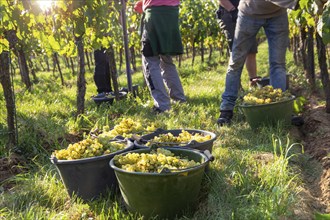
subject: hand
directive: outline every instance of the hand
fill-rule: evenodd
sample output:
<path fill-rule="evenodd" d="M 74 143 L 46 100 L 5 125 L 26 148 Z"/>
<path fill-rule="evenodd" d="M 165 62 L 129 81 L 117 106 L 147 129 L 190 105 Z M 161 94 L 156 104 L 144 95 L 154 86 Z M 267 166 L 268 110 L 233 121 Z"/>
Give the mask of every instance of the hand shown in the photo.
<path fill-rule="evenodd" d="M 143 4 L 142 0 L 141 0 L 137 2 L 136 2 L 134 6 L 135 13 L 136 12 L 142 14 L 143 12 L 143 6 L 142 8 Z"/>
<path fill-rule="evenodd" d="M 217 19 L 221 19 L 222 15 L 221 16 L 222 12 L 221 14 L 221 9 L 219 8 L 216 12 L 216 17 Z"/>
<path fill-rule="evenodd" d="M 231 14 L 232 21 L 236 23 L 237 18 L 238 14 L 238 10 L 236 7 L 234 10 L 230 11 L 230 16 Z"/>

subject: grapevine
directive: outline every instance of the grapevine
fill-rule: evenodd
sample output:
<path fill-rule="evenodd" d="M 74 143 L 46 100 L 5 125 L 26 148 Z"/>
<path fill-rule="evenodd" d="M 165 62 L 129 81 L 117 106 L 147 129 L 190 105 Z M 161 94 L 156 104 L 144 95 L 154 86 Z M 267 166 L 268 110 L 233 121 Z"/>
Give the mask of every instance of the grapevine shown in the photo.
<path fill-rule="evenodd" d="M 171 151 L 161 148 L 156 149 L 158 150 L 153 150 L 149 153 L 129 153 L 125 155 L 116 155 L 114 158 L 114 162 L 116 166 L 124 170 L 131 172 L 157 173 L 159 173 L 165 168 L 175 171 L 178 169 L 184 169 L 196 166 L 200 164 L 199 162 L 195 162 L 194 160 L 190 160 L 186 158 L 180 158 L 179 156 L 175 156 Z"/>

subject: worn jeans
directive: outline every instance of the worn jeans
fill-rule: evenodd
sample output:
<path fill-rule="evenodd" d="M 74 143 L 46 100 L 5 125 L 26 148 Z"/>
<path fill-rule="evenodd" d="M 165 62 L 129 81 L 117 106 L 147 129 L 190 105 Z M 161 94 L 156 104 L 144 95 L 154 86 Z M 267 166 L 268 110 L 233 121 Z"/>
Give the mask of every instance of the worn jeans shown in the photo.
<path fill-rule="evenodd" d="M 154 101 L 154 105 L 159 108 L 163 111 L 170 110 L 170 99 L 183 102 L 186 101 L 183 88 L 175 65 L 172 60 L 171 56 L 167 55 L 160 55 L 158 56 L 152 56 L 150 57 L 142 56 L 143 66 L 143 70 L 146 81 L 149 89 Z"/>
<path fill-rule="evenodd" d="M 266 19 L 256 18 L 244 15 L 239 12 L 236 26 L 234 42 L 233 43 L 233 50 L 230 59 L 227 71 L 226 78 L 225 90 L 222 96 L 222 102 L 220 106 L 220 110 L 233 110 L 237 99 L 240 83 L 240 79 L 245 60 L 250 48 L 251 41 L 255 38 L 259 30 L 263 27 L 268 41 L 269 62 L 270 70 L 270 84 L 275 88 L 280 88 L 284 91 L 286 88 L 286 67 L 285 58 L 286 52 L 289 42 L 288 18 L 286 12 L 279 16 Z"/>
<path fill-rule="evenodd" d="M 228 45 L 230 52 L 232 51 L 232 47 L 234 39 L 236 23 L 236 21 L 233 21 L 230 12 L 229 12 L 225 9 L 220 7 L 218 11 L 219 13 L 218 23 L 221 30 L 223 32 L 227 39 Z M 250 48 L 249 53 L 250 53 L 254 54 L 258 52 L 258 43 L 256 38 L 255 37 L 251 43 L 250 41 Z"/>

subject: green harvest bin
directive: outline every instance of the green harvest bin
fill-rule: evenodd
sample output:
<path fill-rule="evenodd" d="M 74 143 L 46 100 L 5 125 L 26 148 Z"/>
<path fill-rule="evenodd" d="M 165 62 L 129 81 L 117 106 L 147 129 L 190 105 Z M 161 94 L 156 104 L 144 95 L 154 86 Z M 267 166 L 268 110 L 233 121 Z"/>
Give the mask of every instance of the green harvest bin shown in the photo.
<path fill-rule="evenodd" d="M 182 145 L 179 146 L 184 147 L 186 147 L 203 151 L 208 150 L 212 153 L 213 144 L 217 137 L 215 133 L 207 131 L 202 130 L 190 129 L 176 129 L 170 130 L 158 129 L 154 132 L 146 135 L 141 136 L 141 138 L 137 140 L 134 141 L 135 148 L 142 149 L 149 148 L 149 147 L 145 145 L 148 141 L 161 134 L 165 134 L 170 133 L 174 135 L 175 136 L 177 136 L 184 130 L 192 134 L 199 134 L 204 136 L 209 135 L 211 136 L 211 139 L 201 143 L 194 141 L 192 141 L 186 144 Z M 172 144 L 172 146 L 178 146 L 178 144 Z M 161 146 L 164 147 L 166 146 Z"/>
<path fill-rule="evenodd" d="M 197 150 L 187 149 L 176 147 L 169 147 L 165 149 L 172 151 L 176 155 L 200 162 L 201 164 L 195 167 L 181 170 L 177 172 L 157 173 L 129 172 L 117 167 L 114 163 L 114 159 L 110 160 L 110 165 L 115 171 L 122 197 L 123 197 L 125 204 L 129 211 L 143 215 L 147 219 L 151 217 L 166 218 L 172 218 L 181 216 L 187 210 L 192 211 L 196 208 L 206 165 L 214 158 L 207 149 L 203 154 Z M 121 154 L 123 155 L 130 153 L 149 153 L 152 149 L 141 149 Z"/>
<path fill-rule="evenodd" d="M 252 105 L 240 105 L 239 107 L 243 112 L 250 127 L 254 129 L 259 127 L 263 125 L 268 126 L 275 126 L 278 122 L 282 123 L 286 126 L 291 126 L 291 119 L 293 111 L 293 103 L 295 98 L 293 95 L 290 99 L 283 101 L 268 104 Z"/>
<path fill-rule="evenodd" d="M 96 198 L 110 189 L 117 190 L 118 188 L 118 184 L 114 172 L 114 170 L 109 167 L 109 161 L 116 155 L 133 149 L 134 145 L 132 141 L 127 140 L 127 146 L 125 149 L 115 152 L 111 154 L 82 159 L 72 160 L 59 160 L 55 157 L 50 158 L 51 162 L 55 165 L 66 188 L 70 196 L 76 195 L 84 200 L 91 200 Z"/>
<path fill-rule="evenodd" d="M 110 92 L 111 96 L 107 98 L 98 98 L 92 97 L 92 98 L 97 105 L 99 105 L 103 103 L 109 103 L 107 104 L 112 105 L 115 99 L 115 94 L 114 92 Z M 119 100 L 122 100 L 126 98 L 127 96 L 127 92 L 125 91 L 119 91 Z"/>

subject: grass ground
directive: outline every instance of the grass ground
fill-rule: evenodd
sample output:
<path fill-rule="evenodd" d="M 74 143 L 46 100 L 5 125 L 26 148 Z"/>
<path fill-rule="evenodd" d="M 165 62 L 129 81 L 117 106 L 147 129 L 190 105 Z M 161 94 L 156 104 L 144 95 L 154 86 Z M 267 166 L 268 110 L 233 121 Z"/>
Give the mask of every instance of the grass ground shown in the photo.
<path fill-rule="evenodd" d="M 299 193 L 304 184 L 301 179 L 299 166 L 291 162 L 294 158 L 303 156 L 299 145 L 291 145 L 300 141 L 291 137 L 289 131 L 280 125 L 271 128 L 263 127 L 257 131 L 251 130 L 240 111 L 236 110 L 233 125 L 229 127 L 218 127 L 215 123 L 219 113 L 220 96 L 223 89 L 227 64 L 219 64 L 220 57 L 215 56 L 210 63 L 202 63 L 197 59 L 194 66 L 190 65 L 190 59 L 185 60 L 179 70 L 188 101 L 184 104 L 173 104 L 172 110 L 165 114 L 156 115 L 150 110 L 153 104 L 144 83 L 140 69 L 133 74 L 133 83 L 139 85 L 139 98 L 128 97 L 109 106 L 97 106 L 90 98 L 96 91 L 91 71 L 87 71 L 86 113 L 76 120 L 74 118 L 75 112 L 76 80 L 67 69 L 65 73 L 66 86 L 60 86 L 60 79 L 47 72 L 38 73 L 39 81 L 29 93 L 22 89 L 19 76 L 15 76 L 15 86 L 19 135 L 19 144 L 16 151 L 24 155 L 24 172 L 14 176 L 1 183 L 0 208 L 0 219 L 142 219 L 142 217 L 127 212 L 122 206 L 120 195 L 114 195 L 110 192 L 100 199 L 87 203 L 77 198 L 70 198 L 67 193 L 54 166 L 50 163 L 49 158 L 53 150 L 64 148 L 71 142 L 79 140 L 93 128 L 116 124 L 120 118 L 128 117 L 145 122 L 154 122 L 156 126 L 165 129 L 186 128 L 207 130 L 216 133 L 218 137 L 213 146 L 214 161 L 210 165 L 210 170 L 202 188 L 202 195 L 198 208 L 194 214 L 182 217 L 182 219 L 299 219 L 295 212 L 302 200 Z M 267 51 L 267 44 L 263 43 L 259 48 L 258 59 L 258 73 L 262 76 L 268 76 Z M 288 53 L 288 71 L 302 78 L 301 70 L 292 63 L 292 55 Z M 248 86 L 248 78 L 245 69 L 242 76 L 242 85 L 246 90 Z M 0 114 L 0 128 L 5 131 L 6 119 L 4 114 Z M 0 137 L 0 146 L 4 146 L 7 136 L 3 133 Z M 0 111 L 6 112 L 3 97 L 0 101 Z M 13 152 L 8 152 L 2 147 L 0 151 L 1 155 L 8 156 Z M 119 79 L 122 86 L 126 86 L 125 73 Z"/>

